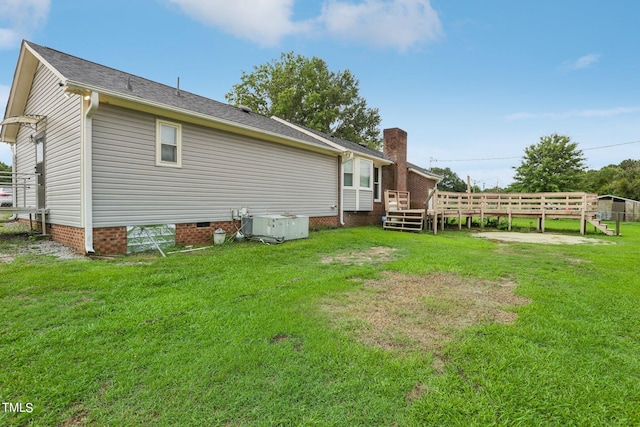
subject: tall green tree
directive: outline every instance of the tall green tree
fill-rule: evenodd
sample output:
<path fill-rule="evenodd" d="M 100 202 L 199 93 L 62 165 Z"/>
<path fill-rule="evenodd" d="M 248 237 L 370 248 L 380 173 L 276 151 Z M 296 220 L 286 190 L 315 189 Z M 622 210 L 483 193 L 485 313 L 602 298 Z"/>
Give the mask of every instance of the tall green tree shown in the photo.
<path fill-rule="evenodd" d="M 435 167 L 430 171 L 443 177 L 443 178 L 438 184 L 438 189 L 442 191 L 459 192 L 467 192 L 467 184 L 454 172 L 448 167 L 446 168 L 439 168 Z"/>
<path fill-rule="evenodd" d="M 515 191 L 528 192 L 557 192 L 576 191 L 581 188 L 585 167 L 585 158 L 582 151 L 578 149 L 578 144 L 571 141 L 570 137 L 556 134 L 541 137 L 539 143 L 533 144 L 526 148 L 521 164 L 516 170 L 512 187 Z"/>
<path fill-rule="evenodd" d="M 381 120 L 378 108 L 368 108 L 366 101 L 359 93 L 359 82 L 349 70 L 334 72 L 329 70 L 325 61 L 316 57 L 309 58 L 289 52 L 281 54 L 280 59 L 254 67 L 252 73 L 242 72 L 241 82 L 233 86 L 231 91 L 224 96 L 231 105 L 244 105 L 263 115 L 274 116 L 355 142 L 366 144 L 376 149 L 380 148 L 382 142 L 379 127 Z"/>

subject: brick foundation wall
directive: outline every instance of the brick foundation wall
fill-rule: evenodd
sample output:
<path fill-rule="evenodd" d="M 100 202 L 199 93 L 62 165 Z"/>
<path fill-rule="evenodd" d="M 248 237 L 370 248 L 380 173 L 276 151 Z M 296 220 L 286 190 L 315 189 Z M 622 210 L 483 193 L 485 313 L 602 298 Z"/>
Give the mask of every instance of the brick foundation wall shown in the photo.
<path fill-rule="evenodd" d="M 84 241 L 84 229 L 76 227 L 46 223 L 46 233 L 50 235 L 52 240 L 69 247 L 81 254 L 85 254 Z M 34 230 L 41 233 L 42 231 L 42 223 L 34 219 L 32 223 L 31 223 Z M 27 225 L 31 224 L 29 220 L 22 218 L 17 220 L 23 224 Z"/>
<path fill-rule="evenodd" d="M 309 228 L 312 229 L 316 228 L 333 227 L 339 227 L 339 220 L 338 216 L 330 216 L 328 217 L 309 217 Z"/>
<path fill-rule="evenodd" d="M 206 225 L 196 223 L 176 224 L 176 244 L 183 245 L 208 245 L 213 244 L 213 235 L 215 230 L 222 228 L 227 234 L 234 235 L 237 231 L 236 226 L 240 227 L 240 221 L 230 221 L 226 222 L 211 222 Z M 93 233 L 93 244 L 96 255 L 108 255 L 127 254 L 127 226 L 116 227 L 94 228 Z M 51 235 L 53 240 L 69 247 L 85 255 L 84 229 L 56 224 L 47 224 L 47 232 Z M 337 215 L 328 217 L 309 217 L 309 228 L 336 227 L 340 224 Z M 34 228 L 40 229 L 40 223 L 33 222 Z M 28 220 L 21 219 L 20 222 L 28 224 Z"/>
<path fill-rule="evenodd" d="M 50 233 L 54 241 L 61 243 L 73 249 L 78 253 L 85 254 L 84 233 L 84 229 L 75 227 L 54 224 L 52 225 L 48 225 L 48 233 Z"/>
<path fill-rule="evenodd" d="M 365 226 L 376 225 L 381 225 L 382 221 L 382 216 L 385 214 L 384 209 L 384 202 L 374 202 L 374 208 L 372 211 L 356 212 L 344 212 L 344 219 L 345 227 Z"/>
<path fill-rule="evenodd" d="M 125 226 L 121 226 L 119 227 L 113 227 L 97 228 L 93 229 L 93 244 L 96 254 L 105 255 L 125 254 L 127 251 L 127 230 Z"/>
<path fill-rule="evenodd" d="M 240 221 L 229 221 L 225 222 L 211 222 L 206 225 L 208 223 L 196 223 L 176 224 L 176 244 L 183 245 L 209 245 L 213 243 L 213 239 L 214 231 L 218 229 L 222 229 L 228 234 L 235 234 L 237 230 L 235 226 L 240 227 Z"/>

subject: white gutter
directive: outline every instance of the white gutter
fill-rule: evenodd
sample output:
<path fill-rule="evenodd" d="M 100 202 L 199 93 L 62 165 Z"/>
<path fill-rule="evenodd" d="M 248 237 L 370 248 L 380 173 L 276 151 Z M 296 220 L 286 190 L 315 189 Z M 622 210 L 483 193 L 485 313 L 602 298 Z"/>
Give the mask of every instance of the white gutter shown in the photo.
<path fill-rule="evenodd" d="M 84 229 L 85 251 L 88 254 L 96 253 L 93 247 L 93 214 L 92 173 L 92 117 L 99 105 L 99 96 L 97 92 L 93 91 L 88 96 L 88 105 L 85 113 L 84 128 L 82 146 L 83 151 L 82 160 L 82 205 Z"/>

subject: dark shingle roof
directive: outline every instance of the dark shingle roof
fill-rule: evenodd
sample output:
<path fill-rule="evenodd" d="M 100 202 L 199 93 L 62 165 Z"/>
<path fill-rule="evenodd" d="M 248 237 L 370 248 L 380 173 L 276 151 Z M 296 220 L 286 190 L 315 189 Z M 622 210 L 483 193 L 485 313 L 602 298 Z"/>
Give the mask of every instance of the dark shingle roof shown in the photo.
<path fill-rule="evenodd" d="M 232 122 L 244 127 L 248 127 L 294 139 L 303 141 L 308 144 L 335 150 L 333 147 L 273 119 L 253 112 L 249 113 L 233 106 L 181 90 L 178 96 L 176 88 L 133 75 L 67 54 L 50 48 L 27 42 L 30 47 L 67 79 L 82 86 L 85 85 L 100 91 L 100 89 L 128 97 L 136 97 L 143 101 L 150 101 L 171 108 L 175 108 Z"/>
<path fill-rule="evenodd" d="M 376 157 L 387 160 L 392 161 L 389 157 L 385 156 L 382 152 L 369 147 L 328 134 L 319 131 L 305 126 L 295 125 L 305 129 L 310 132 L 335 143 L 341 146 L 350 151 L 365 154 L 369 156 Z"/>
<path fill-rule="evenodd" d="M 391 161 L 394 161 L 382 152 L 369 147 L 365 146 L 331 135 L 309 128 L 302 126 L 296 125 L 333 142 L 338 144 L 351 151 Z M 434 178 L 435 179 L 443 179 L 440 175 L 434 173 L 424 168 L 411 163 L 407 163 L 407 166 L 423 174 Z"/>
<path fill-rule="evenodd" d="M 442 176 L 430 171 L 429 170 L 411 163 L 407 163 L 408 167 L 417 171 L 423 174 L 434 178 L 435 179 L 441 180 L 443 178 Z"/>

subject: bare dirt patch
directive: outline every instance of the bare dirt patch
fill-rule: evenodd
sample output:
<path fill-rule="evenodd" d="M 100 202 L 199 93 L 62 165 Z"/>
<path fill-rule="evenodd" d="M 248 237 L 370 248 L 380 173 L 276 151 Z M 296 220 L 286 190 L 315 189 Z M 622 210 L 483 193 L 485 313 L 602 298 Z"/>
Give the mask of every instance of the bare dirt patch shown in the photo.
<path fill-rule="evenodd" d="M 505 324 L 514 322 L 518 315 L 510 307 L 528 304 L 529 300 L 513 293 L 514 282 L 497 283 L 466 278 L 452 274 L 438 273 L 416 276 L 387 271 L 383 279 L 365 281 L 361 290 L 342 294 L 340 298 L 325 302 L 322 308 L 332 316 L 336 326 L 350 330 L 365 344 L 380 347 L 384 349 L 405 351 L 420 350 L 430 351 L 437 355 L 459 329 L 489 323 Z M 443 369 L 443 361 L 436 358 L 433 368 L 439 371 Z"/>
<path fill-rule="evenodd" d="M 364 251 L 352 252 L 329 255 L 322 257 L 321 262 L 324 264 L 328 264 L 336 262 L 338 263 L 352 265 L 362 265 L 375 262 L 380 262 L 389 261 L 395 259 L 397 249 L 388 247 L 376 246 Z"/>
<path fill-rule="evenodd" d="M 512 232 L 479 232 L 473 234 L 474 237 L 485 238 L 485 239 L 494 240 L 511 243 L 528 243 L 551 244 L 566 244 L 570 245 L 585 244 L 611 244 L 613 243 L 608 241 L 580 236 L 576 236 L 547 233 L 534 233 Z"/>

